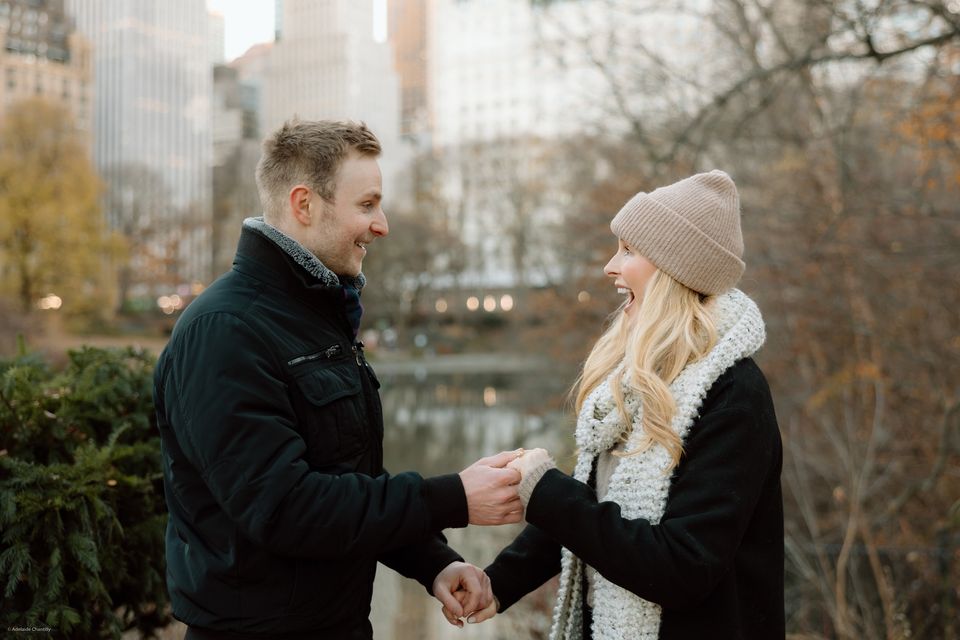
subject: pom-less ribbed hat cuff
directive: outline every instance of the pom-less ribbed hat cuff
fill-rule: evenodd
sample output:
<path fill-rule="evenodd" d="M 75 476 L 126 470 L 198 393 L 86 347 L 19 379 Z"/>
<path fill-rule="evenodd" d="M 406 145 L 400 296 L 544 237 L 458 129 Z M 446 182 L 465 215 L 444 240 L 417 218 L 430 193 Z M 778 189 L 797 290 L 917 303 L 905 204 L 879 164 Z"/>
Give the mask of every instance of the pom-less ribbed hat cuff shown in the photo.
<path fill-rule="evenodd" d="M 624 206 L 611 222 L 612 231 L 661 270 L 691 289 L 707 295 L 720 294 L 735 286 L 744 272 L 745 264 L 742 259 L 723 247 L 704 233 L 689 221 L 644 193 L 639 193 Z"/>

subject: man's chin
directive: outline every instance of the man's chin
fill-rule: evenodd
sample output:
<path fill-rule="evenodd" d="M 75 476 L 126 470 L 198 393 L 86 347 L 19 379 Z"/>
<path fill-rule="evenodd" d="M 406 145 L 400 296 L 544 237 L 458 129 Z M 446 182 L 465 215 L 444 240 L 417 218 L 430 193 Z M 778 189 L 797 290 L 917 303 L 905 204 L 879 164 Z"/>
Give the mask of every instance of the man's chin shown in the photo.
<path fill-rule="evenodd" d="M 357 278 L 362 271 L 362 266 L 356 268 L 346 269 L 335 273 L 339 277 Z"/>

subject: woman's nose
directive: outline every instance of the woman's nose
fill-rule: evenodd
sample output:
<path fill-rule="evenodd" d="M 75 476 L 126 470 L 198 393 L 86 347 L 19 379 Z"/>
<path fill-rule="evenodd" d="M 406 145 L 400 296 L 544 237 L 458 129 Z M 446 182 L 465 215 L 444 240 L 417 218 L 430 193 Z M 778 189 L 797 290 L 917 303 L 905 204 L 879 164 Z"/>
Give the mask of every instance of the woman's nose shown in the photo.
<path fill-rule="evenodd" d="M 619 266 L 618 262 L 617 255 L 614 255 L 607 263 L 604 268 L 604 272 L 607 276 L 612 277 L 616 277 L 619 272 Z"/>

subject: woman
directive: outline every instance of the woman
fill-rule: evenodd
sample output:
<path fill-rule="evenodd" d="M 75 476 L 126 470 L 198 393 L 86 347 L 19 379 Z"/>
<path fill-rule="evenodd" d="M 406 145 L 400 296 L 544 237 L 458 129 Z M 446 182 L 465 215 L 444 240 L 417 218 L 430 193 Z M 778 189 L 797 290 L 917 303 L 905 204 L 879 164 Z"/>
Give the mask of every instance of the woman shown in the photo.
<path fill-rule="evenodd" d="M 572 478 L 558 470 L 544 449 L 530 450 L 513 463 L 522 475 L 520 492 L 529 526 L 486 568 L 499 604 L 472 615 L 470 622 L 486 620 L 560 572 L 551 638 L 740 638 L 752 640 L 784 637 L 783 584 L 783 516 L 780 480 L 783 449 L 766 378 L 751 358 L 765 339 L 763 320 L 756 305 L 735 287 L 744 269 L 738 193 L 728 174 L 714 170 L 632 198 L 610 222 L 619 248 L 604 270 L 627 299 L 586 360 L 576 388 L 578 461 Z"/>

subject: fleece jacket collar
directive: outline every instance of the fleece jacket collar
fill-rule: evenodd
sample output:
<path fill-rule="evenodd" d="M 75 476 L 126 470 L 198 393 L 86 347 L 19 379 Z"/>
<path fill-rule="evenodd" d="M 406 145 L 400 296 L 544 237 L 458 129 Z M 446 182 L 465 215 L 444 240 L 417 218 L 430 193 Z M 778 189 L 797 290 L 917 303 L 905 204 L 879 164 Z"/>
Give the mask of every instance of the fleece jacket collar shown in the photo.
<path fill-rule="evenodd" d="M 263 216 L 246 218 L 242 226 L 264 236 L 276 244 L 300 266 L 310 274 L 317 278 L 323 285 L 333 287 L 343 285 L 348 286 L 360 291 L 365 286 L 365 277 L 361 272 L 357 277 L 345 276 L 339 276 L 329 269 L 311 252 L 298 242 L 264 220 Z"/>

